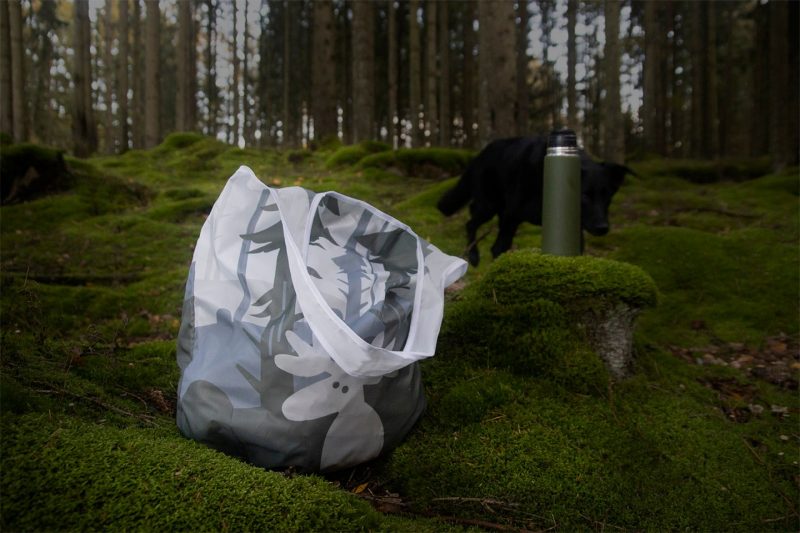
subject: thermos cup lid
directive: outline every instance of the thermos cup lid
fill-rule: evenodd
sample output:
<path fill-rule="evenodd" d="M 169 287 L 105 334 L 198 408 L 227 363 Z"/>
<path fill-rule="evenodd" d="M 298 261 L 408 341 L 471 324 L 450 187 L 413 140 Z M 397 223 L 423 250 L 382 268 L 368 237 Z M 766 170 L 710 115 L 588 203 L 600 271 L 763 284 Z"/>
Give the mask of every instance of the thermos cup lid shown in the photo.
<path fill-rule="evenodd" d="M 568 148 L 577 148 L 577 138 L 575 132 L 569 129 L 551 130 L 548 141 L 548 148 L 557 148 L 561 147 Z"/>

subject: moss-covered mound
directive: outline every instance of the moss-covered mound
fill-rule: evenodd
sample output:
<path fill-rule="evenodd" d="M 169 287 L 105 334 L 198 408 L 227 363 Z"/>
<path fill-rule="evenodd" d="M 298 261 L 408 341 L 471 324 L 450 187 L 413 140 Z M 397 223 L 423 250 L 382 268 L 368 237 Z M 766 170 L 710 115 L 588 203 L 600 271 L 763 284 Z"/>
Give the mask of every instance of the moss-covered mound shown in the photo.
<path fill-rule="evenodd" d="M 363 141 L 361 143 L 349 146 L 344 146 L 338 149 L 326 159 L 326 167 L 330 169 L 335 169 L 341 167 L 354 165 L 364 158 L 370 155 L 390 150 L 391 148 L 388 144 L 374 141 Z"/>
<path fill-rule="evenodd" d="M 349 531 L 374 530 L 380 526 L 381 516 L 366 503 L 334 487 L 320 478 L 305 476 L 291 477 L 255 468 L 178 436 L 174 430 L 160 431 L 131 428 L 119 429 L 67 419 L 54 420 L 44 415 L 4 418 L 2 428 L 3 445 L 0 508 L 3 530 L 151 530 L 316 531 L 320 530 Z"/>
<path fill-rule="evenodd" d="M 474 152 L 468 150 L 439 148 L 417 148 L 413 149 L 402 149 L 394 151 L 386 151 L 367 156 L 360 160 L 357 166 L 362 169 L 373 168 L 387 169 L 405 176 L 413 176 L 431 179 L 448 178 L 462 173 L 469 162 L 474 156 Z"/>
<path fill-rule="evenodd" d="M 671 176 L 678 177 L 694 183 L 702 184 L 713 183 L 721 181 L 742 181 L 756 178 L 769 173 L 771 167 L 770 158 L 752 158 L 750 159 L 729 159 L 707 160 L 675 159 L 668 160 L 658 159 L 636 163 L 634 166 L 637 171 L 648 176 Z"/>
<path fill-rule="evenodd" d="M 529 249 L 501 255 L 492 265 L 485 275 L 472 289 L 483 298 L 492 298 L 502 305 L 514 304 L 540 299 L 556 302 L 571 308 L 590 309 L 603 306 L 610 302 L 622 302 L 634 307 L 642 308 L 655 305 L 657 298 L 657 289 L 653 279 L 640 268 L 632 264 L 586 256 L 564 257 L 542 254 Z"/>

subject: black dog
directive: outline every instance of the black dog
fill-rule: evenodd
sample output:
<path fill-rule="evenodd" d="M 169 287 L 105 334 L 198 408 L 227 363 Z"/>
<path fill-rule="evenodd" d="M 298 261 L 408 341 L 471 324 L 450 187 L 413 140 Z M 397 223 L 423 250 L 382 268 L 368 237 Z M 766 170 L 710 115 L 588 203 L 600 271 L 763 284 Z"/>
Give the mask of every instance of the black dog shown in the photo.
<path fill-rule="evenodd" d="M 452 215 L 471 200 L 470 209 L 471 219 L 466 223 L 469 261 L 474 266 L 479 263 L 479 254 L 476 241 L 476 234 L 479 227 L 493 218 L 495 214 L 499 215 L 499 234 L 491 249 L 495 258 L 510 248 L 518 226 L 525 221 L 538 225 L 542 223 L 542 200 L 544 159 L 548 140 L 544 137 L 500 139 L 492 142 L 470 163 L 456 186 L 444 194 L 436 206 L 445 216 Z M 581 150 L 581 185 L 582 193 L 581 224 L 583 229 L 596 236 L 603 236 L 609 231 L 608 210 L 612 197 L 620 187 L 626 173 L 633 173 L 626 166 L 610 163 L 596 163 Z"/>

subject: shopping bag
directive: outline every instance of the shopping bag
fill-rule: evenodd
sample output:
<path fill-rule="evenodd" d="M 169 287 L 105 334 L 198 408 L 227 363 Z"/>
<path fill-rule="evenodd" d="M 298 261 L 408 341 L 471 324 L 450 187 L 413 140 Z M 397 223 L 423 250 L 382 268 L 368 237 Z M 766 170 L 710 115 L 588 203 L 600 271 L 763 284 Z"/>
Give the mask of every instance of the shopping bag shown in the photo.
<path fill-rule="evenodd" d="M 399 444 L 420 416 L 426 404 L 417 361 L 433 355 L 442 318 L 445 288 L 465 273 L 466 262 L 443 253 L 405 225 L 368 204 L 334 192 L 316 193 L 297 187 L 275 189 L 266 186 L 244 165 L 230 178 L 202 228 L 195 249 L 186 287 L 177 353 L 181 376 L 178 388 L 177 423 L 182 434 L 266 468 L 292 467 L 304 471 L 328 471 L 352 466 L 371 459 Z"/>

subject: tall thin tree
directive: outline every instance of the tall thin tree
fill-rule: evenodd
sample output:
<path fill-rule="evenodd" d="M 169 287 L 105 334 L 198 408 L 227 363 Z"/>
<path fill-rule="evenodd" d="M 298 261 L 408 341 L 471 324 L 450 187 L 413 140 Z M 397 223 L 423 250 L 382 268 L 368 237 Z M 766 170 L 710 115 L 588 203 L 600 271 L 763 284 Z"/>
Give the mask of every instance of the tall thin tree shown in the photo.
<path fill-rule="evenodd" d="M 115 80 L 113 50 L 114 44 L 113 18 L 114 4 L 114 0 L 106 0 L 105 6 L 104 27 L 104 73 L 106 114 L 104 128 L 104 136 L 105 152 L 111 154 L 116 152 L 113 99 L 115 90 L 114 82 Z"/>
<path fill-rule="evenodd" d="M 160 12 L 158 0 L 145 0 L 146 10 L 145 62 L 145 132 L 145 148 L 152 148 L 160 142 L 159 111 L 160 100 L 159 79 L 160 17 Z"/>
<path fill-rule="evenodd" d="M 426 85 L 425 118 L 425 126 L 426 144 L 434 144 L 438 139 L 438 125 L 437 94 L 439 78 L 437 60 L 437 9 L 435 0 L 427 0 L 425 8 L 425 22 L 426 38 L 425 42 L 426 58 L 426 72 L 425 81 Z"/>
<path fill-rule="evenodd" d="M 389 139 L 393 148 L 398 148 L 399 140 L 397 128 L 399 120 L 398 109 L 398 40 L 397 17 L 397 10 L 395 6 L 394 0 L 388 0 L 388 36 L 388 115 Z"/>
<path fill-rule="evenodd" d="M 8 2 L 0 2 L 0 131 L 13 137 L 13 109 L 12 78 L 12 65 L 10 41 L 10 26 L 9 19 Z"/>
<path fill-rule="evenodd" d="M 529 128 L 530 106 L 530 91 L 528 83 L 528 56 L 527 52 L 528 44 L 528 33 L 530 16 L 529 9 L 529 3 L 526 1 L 518 1 L 517 8 L 519 23 L 516 35 L 517 37 L 517 49 L 516 62 L 517 78 L 517 110 L 516 114 L 517 124 L 517 135 L 523 136 L 528 134 Z"/>
<path fill-rule="evenodd" d="M 20 0 L 8 0 L 8 6 L 10 34 L 11 72 L 13 137 L 15 141 L 19 142 L 27 140 L 27 114 L 25 92 L 25 54 L 23 40 L 23 22 L 21 4 Z"/>
<path fill-rule="evenodd" d="M 73 151 L 77 157 L 86 157 L 97 149 L 97 132 L 93 113 L 91 89 L 92 77 L 90 51 L 90 37 L 88 0 L 75 0 L 75 18 L 73 44 L 74 54 L 74 60 L 72 77 L 74 90 L 73 119 L 72 127 L 73 133 Z"/>
<path fill-rule="evenodd" d="M 567 123 L 570 129 L 577 131 L 578 127 L 577 114 L 576 77 L 577 49 L 576 32 L 576 27 L 578 4 L 577 0 L 568 0 L 567 5 L 567 27 L 568 35 L 567 50 L 568 54 L 567 63 Z"/>
<path fill-rule="evenodd" d="M 189 124 L 190 106 L 194 100 L 190 90 L 190 64 L 192 59 L 191 48 L 192 41 L 191 39 L 193 22 L 192 17 L 192 3 L 187 1 L 178 2 L 178 41 L 176 49 L 177 82 L 176 91 L 176 130 L 181 131 L 187 131 L 193 129 L 193 125 Z"/>
<path fill-rule="evenodd" d="M 120 12 L 119 21 L 118 76 L 117 93 L 119 129 L 118 127 L 119 148 L 121 152 L 127 150 L 129 143 L 128 116 L 128 96 L 129 40 L 128 11 L 128 0 L 120 0 L 119 7 Z"/>
<path fill-rule="evenodd" d="M 421 90 L 421 53 L 420 30 L 418 15 L 419 7 L 419 0 L 410 0 L 409 8 L 409 118 L 411 129 L 411 142 L 412 146 L 419 146 L 422 141 L 422 128 L 419 127 L 421 101 L 422 97 Z"/>
<path fill-rule="evenodd" d="M 625 158 L 624 127 L 620 96 L 620 57 L 619 34 L 621 0 L 605 0 L 604 4 L 605 24 L 605 39 L 604 60 L 606 91 L 605 103 L 603 113 L 605 136 L 605 160 L 623 163 Z"/>
<path fill-rule="evenodd" d="M 375 114 L 374 97 L 374 7 L 372 3 L 356 1 L 353 5 L 352 33 L 353 39 L 352 47 L 353 83 L 353 137 L 354 142 L 371 139 L 374 135 L 374 118 Z"/>
<path fill-rule="evenodd" d="M 476 80 L 475 73 L 476 69 L 475 58 L 475 51 L 476 39 L 474 27 L 477 11 L 477 3 L 467 1 L 464 7 L 463 36 L 464 53 L 462 75 L 462 119 L 464 131 L 464 143 L 466 147 L 471 148 L 475 147 L 475 115 L 476 101 L 475 94 Z"/>
<path fill-rule="evenodd" d="M 451 142 L 452 119 L 451 108 L 451 75 L 450 48 L 451 44 L 450 35 L 450 15 L 448 2 L 439 2 L 438 27 L 439 75 L 439 144 L 443 146 L 449 146 Z"/>
<path fill-rule="evenodd" d="M 337 132 L 337 115 L 336 96 L 337 92 L 335 70 L 336 65 L 334 59 L 335 43 L 334 6 L 332 0 L 319 0 L 313 3 L 313 23 L 312 90 L 314 96 L 312 100 L 312 110 L 315 138 L 321 140 L 335 136 Z"/>

